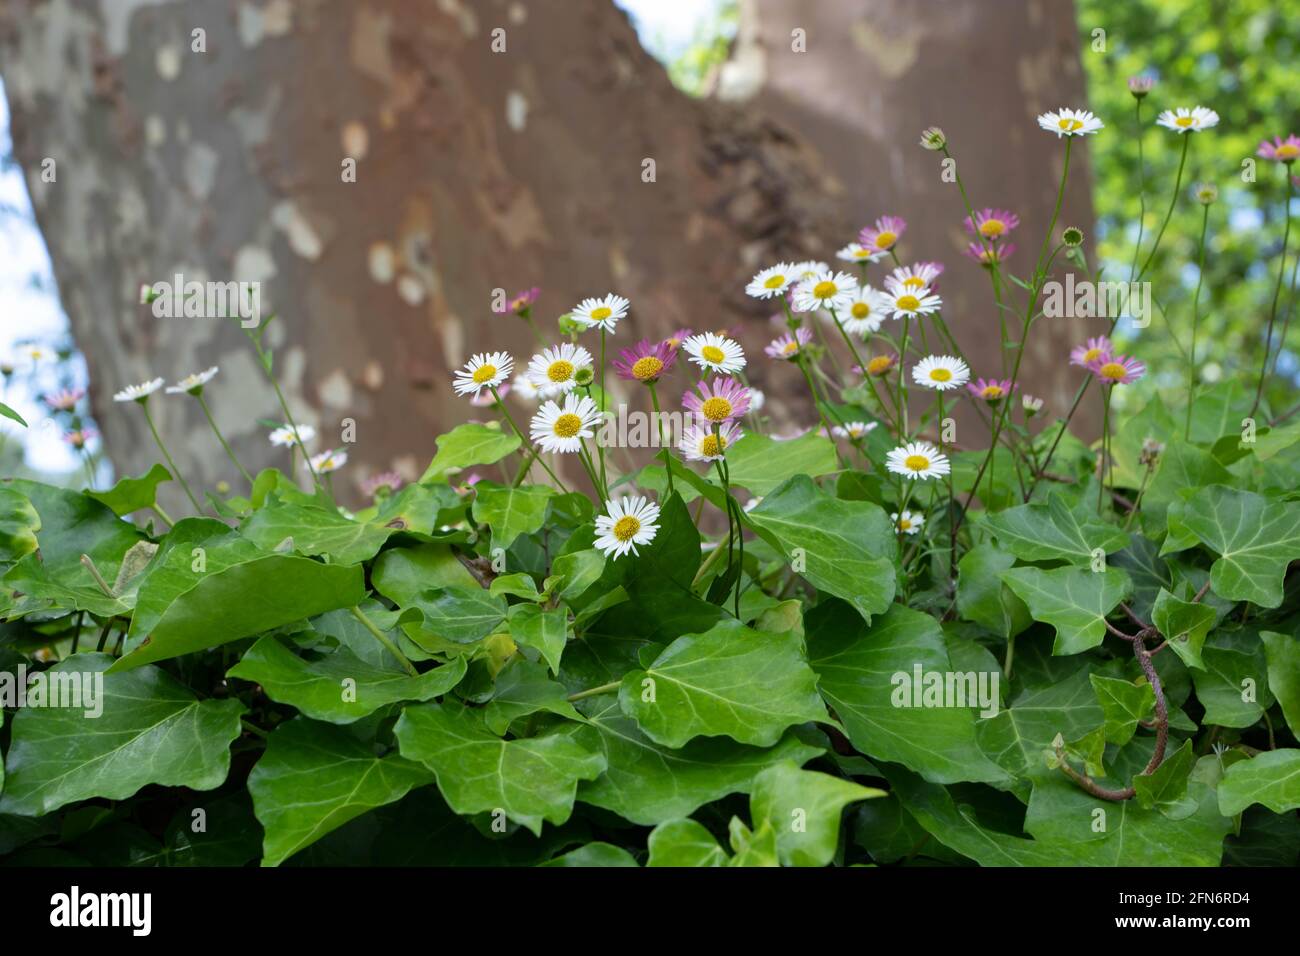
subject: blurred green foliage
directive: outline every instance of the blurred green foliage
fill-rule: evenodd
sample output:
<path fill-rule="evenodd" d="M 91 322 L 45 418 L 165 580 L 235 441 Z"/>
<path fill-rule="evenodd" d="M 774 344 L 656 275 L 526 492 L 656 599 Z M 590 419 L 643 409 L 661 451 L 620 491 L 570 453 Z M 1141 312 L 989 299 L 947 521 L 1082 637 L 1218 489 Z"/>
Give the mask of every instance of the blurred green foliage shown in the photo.
<path fill-rule="evenodd" d="M 739 0 L 718 0 L 715 11 L 698 25 L 691 42 L 678 56 L 672 57 L 666 65 L 669 76 L 675 86 L 692 96 L 702 96 L 707 91 L 712 74 L 727 60 L 739 23 Z"/>
<path fill-rule="evenodd" d="M 1102 134 L 1089 140 L 1100 253 L 1108 280 L 1127 280 L 1133 260 L 1140 206 L 1135 102 L 1127 87 L 1127 77 L 1146 72 L 1157 80 L 1141 109 L 1146 189 L 1145 233 L 1141 255 L 1143 261 L 1169 205 L 1182 143 L 1180 135 L 1154 124 L 1161 110 L 1202 104 L 1220 113 L 1220 126 L 1192 136 L 1180 197 L 1149 274 L 1154 299 L 1167 310 L 1142 331 L 1122 322 L 1119 330 L 1126 343 L 1155 373 L 1129 396 L 1141 404 L 1155 388 L 1174 404 L 1186 401 L 1186 368 L 1183 351 L 1189 344 L 1202 209 L 1191 192 L 1197 182 L 1213 182 L 1220 190 L 1219 200 L 1210 207 L 1198 355 L 1202 383 L 1242 373 L 1253 383 L 1262 357 L 1264 334 L 1279 268 L 1285 212 L 1286 181 L 1280 164 L 1254 157 L 1261 139 L 1300 131 L 1300 98 L 1296 97 L 1300 43 L 1300 4 L 1294 0 L 1077 0 L 1081 53 L 1088 80 L 1089 106 L 1108 126 Z M 1300 318 L 1293 316 L 1286 351 L 1268 391 L 1275 413 L 1294 405 Z M 1295 296 L 1288 295 L 1300 223 L 1300 202 L 1297 198 L 1284 286 L 1277 318 L 1278 329 Z M 1104 30 L 1105 51 L 1094 50 L 1097 28 Z M 1255 182 L 1245 181 L 1247 159 L 1254 159 Z"/>

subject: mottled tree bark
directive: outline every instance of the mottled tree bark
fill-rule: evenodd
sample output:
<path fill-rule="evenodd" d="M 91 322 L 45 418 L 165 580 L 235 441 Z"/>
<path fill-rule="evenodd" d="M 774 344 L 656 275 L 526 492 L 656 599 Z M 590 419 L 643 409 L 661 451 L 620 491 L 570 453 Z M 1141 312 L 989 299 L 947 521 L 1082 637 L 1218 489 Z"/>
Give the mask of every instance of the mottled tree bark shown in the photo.
<path fill-rule="evenodd" d="M 879 210 L 908 215 L 915 254 L 947 259 L 951 322 L 970 343 L 972 326 L 995 321 L 977 294 L 984 275 L 956 263 L 959 203 L 915 142 L 921 127 L 934 121 L 950 131 L 975 201 L 1018 208 L 1029 232 L 1042 227 L 1057 144 L 1031 129 L 1033 110 L 1083 100 L 1069 3 L 945 3 L 945 17 L 922 14 L 919 3 L 759 3 L 756 41 L 765 52 L 756 96 L 742 102 L 692 101 L 675 90 L 609 0 L 361 0 L 352 4 L 317 0 L 6 0 L 0 7 L 0 62 L 11 106 L 14 139 L 77 343 L 89 359 L 95 412 L 120 473 L 137 473 L 155 458 L 142 417 L 107 400 L 124 383 L 222 366 L 208 393 L 218 420 L 247 467 L 280 462 L 258 420 L 281 417 L 240 330 L 216 319 L 157 318 L 139 302 L 139 285 L 172 278 L 260 281 L 263 310 L 281 314 L 268 332 L 280 380 L 298 417 L 320 428 L 324 446 L 341 445 L 343 424 L 356 420 L 350 479 L 391 468 L 418 475 L 438 434 L 473 412 L 450 392 L 450 372 L 474 350 L 504 347 L 525 363 L 535 343 L 521 321 L 492 313 L 494 291 L 543 286 L 536 312 L 544 327 L 584 296 L 616 291 L 633 299 L 632 318 L 611 342 L 621 345 L 680 326 L 713 329 L 749 319 L 745 340 L 751 351 L 767 338 L 766 313 L 741 291 L 752 270 L 776 257 L 831 257 L 836 244 Z M 173 396 L 150 404 L 181 467 L 195 483 L 239 482 L 191 399 Z M 789 55 L 788 35 L 800 6 L 816 10 L 808 54 Z M 1087 224 L 1081 167 L 1067 205 L 1070 220 Z M 40 176 L 46 158 L 55 160 L 56 181 Z M 343 174 L 348 159 L 356 160 L 355 183 Z M 1059 355 L 1034 356 L 1059 368 Z"/>

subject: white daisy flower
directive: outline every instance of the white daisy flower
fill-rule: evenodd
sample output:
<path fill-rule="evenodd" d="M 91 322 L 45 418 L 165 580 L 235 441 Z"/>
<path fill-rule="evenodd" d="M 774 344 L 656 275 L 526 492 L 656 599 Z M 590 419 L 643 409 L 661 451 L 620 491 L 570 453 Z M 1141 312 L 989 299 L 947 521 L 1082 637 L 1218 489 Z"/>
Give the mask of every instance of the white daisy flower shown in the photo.
<path fill-rule="evenodd" d="M 616 294 L 609 294 L 603 297 L 585 299 L 571 311 L 571 318 L 587 329 L 599 327 L 608 332 L 613 333 L 618 322 L 626 316 L 630 305 L 629 300 Z"/>
<path fill-rule="evenodd" d="M 938 295 L 932 294 L 928 288 L 915 288 L 891 277 L 885 280 L 885 290 L 882 297 L 886 309 L 894 318 L 909 317 L 932 314 L 941 308 L 942 300 Z"/>
<path fill-rule="evenodd" d="M 310 457 L 311 469 L 317 474 L 327 474 L 339 470 L 348 462 L 348 452 L 341 450 L 329 450 Z"/>
<path fill-rule="evenodd" d="M 899 532 L 910 535 L 916 535 L 924 523 L 924 516 L 905 510 L 901 513 L 891 513 L 890 517 Z"/>
<path fill-rule="evenodd" d="M 925 479 L 946 475 L 950 469 L 948 458 L 939 452 L 933 445 L 927 442 L 912 442 L 891 450 L 886 457 L 886 466 L 889 471 L 912 479 Z"/>
<path fill-rule="evenodd" d="M 890 279 L 899 286 L 912 290 L 929 289 L 935 281 L 940 277 L 944 270 L 941 264 L 934 262 L 919 262 L 907 267 L 899 267 L 894 269 L 886 280 L 887 285 Z"/>
<path fill-rule="evenodd" d="M 762 409 L 765 403 L 765 395 L 761 390 L 751 387 L 749 390 L 749 413 L 755 413 Z"/>
<path fill-rule="evenodd" d="M 602 418 L 599 408 L 591 398 L 570 393 L 564 397 L 563 407 L 553 400 L 544 402 L 530 422 L 530 436 L 547 452 L 573 453 L 580 450 L 583 438 L 593 437 L 595 428 L 599 426 Z"/>
<path fill-rule="evenodd" d="M 304 446 L 316 437 L 316 431 L 314 427 L 301 423 L 297 427 L 297 438 L 295 438 L 293 425 L 286 424 L 273 429 L 269 435 L 269 441 L 276 447 L 289 447 L 296 446 L 300 440 Z"/>
<path fill-rule="evenodd" d="M 693 362 L 702 368 L 727 374 L 733 374 L 745 368 L 746 360 L 742 347 L 734 340 L 716 333 L 706 332 L 688 337 L 681 346 Z"/>
<path fill-rule="evenodd" d="M 859 288 L 844 312 L 837 315 L 846 331 L 864 338 L 877 331 L 888 314 L 889 305 L 882 299 L 882 295 L 868 284 Z"/>
<path fill-rule="evenodd" d="M 510 376 L 513 369 L 513 358 L 506 352 L 476 353 L 462 370 L 456 370 L 453 386 L 456 393 L 462 396 L 469 394 L 476 395 L 484 388 L 492 389 L 498 386 Z"/>
<path fill-rule="evenodd" d="M 1180 107 L 1175 110 L 1166 110 L 1160 113 L 1156 121 L 1158 125 L 1179 133 L 1201 131 L 1217 125 L 1219 121 L 1219 115 L 1213 110 L 1199 105 L 1193 108 Z"/>
<path fill-rule="evenodd" d="M 181 379 L 173 386 L 166 387 L 166 394 L 195 393 L 215 377 L 219 369 L 216 365 L 201 372 L 194 373 Z"/>
<path fill-rule="evenodd" d="M 31 344 L 22 347 L 21 352 L 28 361 L 34 365 L 50 360 L 54 357 L 54 353 L 50 350 L 40 345 Z"/>
<path fill-rule="evenodd" d="M 830 271 L 830 267 L 827 263 L 815 260 L 808 260 L 794 263 L 790 267 L 796 283 L 812 278 L 822 273 Z"/>
<path fill-rule="evenodd" d="M 837 251 L 837 258 L 843 261 L 857 263 L 866 262 L 875 263 L 885 256 L 886 252 L 869 248 L 858 242 L 851 242 Z"/>
<path fill-rule="evenodd" d="M 798 278 L 791 263 L 782 262 L 758 272 L 750 281 L 745 290 L 749 296 L 764 299 L 783 294 Z"/>
<path fill-rule="evenodd" d="M 793 301 L 794 311 L 806 312 L 818 309 L 833 309 L 838 314 L 844 312 L 852 301 L 857 292 L 857 281 L 846 272 L 835 272 L 825 269 L 802 281 L 795 289 Z"/>
<path fill-rule="evenodd" d="M 912 369 L 912 377 L 917 384 L 939 391 L 945 391 L 961 387 L 970 379 L 970 369 L 960 358 L 944 355 L 931 355 L 920 360 Z"/>
<path fill-rule="evenodd" d="M 142 402 L 163 387 L 164 379 L 160 377 L 138 384 L 130 385 L 114 394 L 114 402 Z"/>
<path fill-rule="evenodd" d="M 511 394 L 526 401 L 535 402 L 542 397 L 540 389 L 533 381 L 529 373 L 525 371 L 516 374 L 511 383 Z"/>
<path fill-rule="evenodd" d="M 1063 108 L 1058 111 L 1049 111 L 1037 117 L 1038 123 L 1043 129 L 1061 136 L 1079 136 L 1096 133 L 1103 128 L 1103 124 L 1091 111 Z"/>
<path fill-rule="evenodd" d="M 659 506 L 643 496 L 623 496 L 616 501 L 611 499 L 606 502 L 607 514 L 597 516 L 595 520 L 597 535 L 593 545 L 608 556 L 617 558 L 629 553 L 638 554 L 636 545 L 646 545 L 653 541 L 658 529 Z"/>
<path fill-rule="evenodd" d="M 686 429 L 678 446 L 688 460 L 712 462 L 724 459 L 726 450 L 743 437 L 743 432 L 736 422 L 728 422 L 721 426 L 716 433 L 712 429 L 694 425 Z"/>
<path fill-rule="evenodd" d="M 570 343 L 563 343 L 553 347 L 545 348 L 542 353 L 534 356 L 529 364 L 528 373 L 537 391 L 544 397 L 552 397 L 568 392 L 577 387 L 577 374 L 580 369 L 593 367 L 593 357 L 587 349 Z"/>
<path fill-rule="evenodd" d="M 832 427 L 831 432 L 837 438 L 855 440 L 861 439 L 877 427 L 878 423 L 872 422 L 854 421 Z"/>

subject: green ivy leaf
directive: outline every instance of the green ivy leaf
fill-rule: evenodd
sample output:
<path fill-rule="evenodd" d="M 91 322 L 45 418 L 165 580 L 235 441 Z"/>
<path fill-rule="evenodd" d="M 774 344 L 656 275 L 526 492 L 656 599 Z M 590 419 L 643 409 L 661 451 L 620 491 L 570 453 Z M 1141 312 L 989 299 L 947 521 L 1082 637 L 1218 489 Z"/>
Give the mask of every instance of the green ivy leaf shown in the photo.
<path fill-rule="evenodd" d="M 1149 809 L 1161 809 L 1174 819 L 1181 819 L 1188 811 L 1195 812 L 1195 803 L 1187 800 L 1186 795 L 1189 776 L 1196 760 L 1191 740 L 1186 740 L 1176 751 L 1167 754 L 1161 764 L 1150 774 L 1138 774 L 1133 779 L 1136 800 L 1141 807 Z"/>
<path fill-rule="evenodd" d="M 1051 494 L 1047 504 L 1033 503 L 1018 506 L 987 516 L 982 519 L 996 536 L 1000 544 L 1024 561 L 1062 560 L 1085 568 L 1092 563 L 1094 550 L 1110 553 L 1125 547 L 1129 541 L 1128 533 L 1097 519 L 1083 503 L 1071 510 L 1061 492 Z"/>
<path fill-rule="evenodd" d="M 545 609 L 534 604 L 523 604 L 510 607 L 508 611 L 509 631 L 516 644 L 536 650 L 554 674 L 558 674 L 561 658 L 571 633 L 567 609 L 562 606 L 552 609 Z"/>
<path fill-rule="evenodd" d="M 692 819 L 678 819 L 661 823 L 651 832 L 648 842 L 649 854 L 648 867 L 723 867 L 728 865 L 728 856 L 710 832 L 702 825 Z"/>
<path fill-rule="evenodd" d="M 86 491 L 88 496 L 106 505 L 118 516 L 125 516 L 137 511 L 149 508 L 155 504 L 158 485 L 172 480 L 172 476 L 168 470 L 160 464 L 154 464 L 147 473 L 139 477 L 126 477 L 121 479 L 108 491 Z"/>
<path fill-rule="evenodd" d="M 638 867 L 635 858 L 623 848 L 604 842 L 593 842 L 585 845 L 539 865 L 545 867 Z"/>
<path fill-rule="evenodd" d="M 479 587 L 456 587 L 437 588 L 425 592 L 412 604 L 424 614 L 424 622 L 417 631 L 408 630 L 408 634 L 419 644 L 437 649 L 428 643 L 430 637 L 459 644 L 470 644 L 480 640 L 495 632 L 506 619 L 507 609 L 505 599 Z"/>
<path fill-rule="evenodd" d="M 507 817 L 540 836 L 543 820 L 559 826 L 570 818 L 578 781 L 595 779 L 605 768 L 605 758 L 582 747 L 569 736 L 561 734 L 505 741 L 488 730 L 481 715 L 454 703 L 430 704 L 406 707 L 394 730 L 402 755 L 425 765 L 436 775 L 439 789 L 453 810 L 462 815 L 502 810 Z"/>
<path fill-rule="evenodd" d="M 107 673 L 113 658 L 107 654 L 87 653 L 69 657 L 44 673 L 79 675 L 83 690 L 94 688 L 94 674 L 102 681 L 102 701 L 83 700 L 84 707 L 29 707 L 21 709 L 13 720 L 0 813 L 41 815 L 73 802 L 97 797 L 124 801 L 149 783 L 210 791 L 225 781 L 230 765 L 229 745 L 240 733 L 240 715 L 246 710 L 238 700 L 197 700 L 189 690 L 159 668 L 147 667 L 124 674 Z M 102 714 L 89 717 L 102 703 Z"/>
<path fill-rule="evenodd" d="M 747 489 L 755 496 L 766 496 L 795 476 L 815 478 L 838 471 L 840 467 L 833 442 L 827 437 L 811 432 L 790 441 L 778 441 L 765 435 L 751 432 L 726 453 L 731 485 Z"/>
<path fill-rule="evenodd" d="M 563 686 L 548 678 L 546 666 L 516 656 L 505 665 L 497 675 L 492 696 L 483 712 L 485 725 L 495 734 L 503 735 L 517 718 L 544 711 L 580 721 L 581 716 L 567 699 L 567 693 Z"/>
<path fill-rule="evenodd" d="M 305 555 L 327 555 L 333 563 L 343 565 L 354 564 L 374 557 L 395 530 L 350 519 L 334 510 L 276 501 L 255 512 L 240 526 L 240 533 L 266 551 L 271 551 L 287 538 L 292 539 L 292 550 Z"/>
<path fill-rule="evenodd" d="M 787 761 L 772 766 L 758 774 L 754 781 L 750 802 L 752 820 L 756 823 L 768 822 L 776 834 L 777 853 L 782 865 L 824 867 L 831 861 L 837 846 L 843 807 L 863 800 L 886 796 L 885 791 L 867 787 L 827 774 L 803 770 L 793 763 Z"/>
<path fill-rule="evenodd" d="M 795 569 L 817 589 L 850 602 L 866 619 L 888 610 L 895 594 L 894 557 L 897 551 L 896 533 L 884 510 L 869 502 L 837 500 L 819 489 L 807 476 L 796 476 L 771 493 L 748 514 L 748 521 L 792 562 Z"/>
<path fill-rule="evenodd" d="M 492 464 L 504 458 L 519 448 L 521 443 L 518 436 L 497 426 L 468 423 L 459 426 L 436 440 L 438 451 L 420 479 L 420 484 L 430 484 L 445 478 L 451 472 L 471 466 Z"/>
<path fill-rule="evenodd" d="M 958 563 L 957 606 L 963 618 L 979 624 L 1006 640 L 1025 630 L 1033 621 L 1026 603 L 1003 583 L 999 573 L 1011 568 L 1017 560 L 1013 554 L 990 542 L 976 546 L 966 553 Z"/>
<path fill-rule="evenodd" d="M 995 716 L 977 723 L 977 737 L 982 748 L 1001 767 L 1018 777 L 1038 778 L 1054 772 L 1047 767 L 1044 756 L 1058 732 L 1068 741 L 1078 740 L 1101 724 L 1104 715 L 1096 700 L 1089 679 L 1088 667 L 1070 657 L 1070 671 L 1054 674 L 1049 681 L 1026 683 L 1019 677 L 1022 686 L 1009 698 L 1009 705 Z M 1023 671 L 1022 654 L 1017 654 L 1016 661 L 1018 672 Z"/>
<path fill-rule="evenodd" d="M 466 661 L 461 657 L 412 678 L 387 651 L 387 662 L 378 664 L 361 659 L 345 646 L 311 660 L 303 659 L 276 636 L 260 638 L 226 674 L 260 684 L 270 699 L 295 707 L 310 718 L 337 724 L 352 723 L 383 707 L 404 701 L 427 701 L 450 691 L 465 674 Z"/>
<path fill-rule="evenodd" d="M 474 521 L 492 528 L 492 548 L 510 549 L 519 535 L 532 534 L 540 530 L 544 522 L 550 500 L 555 493 L 550 487 L 541 485 L 514 487 L 483 481 L 475 485 L 475 497 L 472 507 Z"/>
<path fill-rule="evenodd" d="M 934 617 L 896 605 L 869 626 L 844 603 L 830 601 L 813 609 L 806 618 L 809 662 L 818 676 L 822 695 L 838 715 L 855 747 L 872 758 L 901 763 L 932 779 L 945 782 L 972 781 L 1004 783 L 1008 776 L 983 755 L 975 739 L 974 699 L 961 706 L 920 707 L 910 697 L 915 670 L 945 676 L 953 671 L 940 626 Z M 900 695 L 907 690 L 906 702 Z"/>
<path fill-rule="evenodd" d="M 1162 587 L 1153 606 L 1151 621 L 1169 643 L 1170 647 L 1188 667 L 1204 669 L 1200 653 L 1205 639 L 1216 619 L 1216 614 L 1213 608 L 1205 604 L 1183 601 Z"/>
<path fill-rule="evenodd" d="M 1003 572 L 1001 578 L 1028 606 L 1034 618 L 1053 626 L 1056 632 L 1053 653 L 1059 655 L 1076 654 L 1101 644 L 1106 634 L 1106 618 L 1131 591 L 1131 583 L 1125 571 L 1110 567 L 1098 572 L 1076 567 L 1064 567 L 1045 571 L 1031 567 L 1022 567 Z"/>
<path fill-rule="evenodd" d="M 1226 816 L 1234 816 L 1253 804 L 1261 804 L 1276 813 L 1285 813 L 1300 808 L 1300 749 L 1280 749 L 1260 753 L 1251 759 L 1238 761 L 1228 768 L 1218 786 L 1219 809 Z"/>
<path fill-rule="evenodd" d="M 412 789 L 432 782 L 432 776 L 422 767 L 395 754 L 377 757 L 373 749 L 340 727 L 299 717 L 275 729 L 268 738 L 265 752 L 249 775 L 248 784 L 256 816 L 265 830 L 262 866 L 275 866 L 347 822 L 379 806 L 395 802 Z"/>
<path fill-rule="evenodd" d="M 1288 564 L 1300 557 L 1300 502 L 1280 501 L 1222 486 L 1210 486 L 1199 490 L 1192 498 L 1182 517 L 1183 524 L 1204 544 L 1220 555 L 1211 567 L 1211 583 L 1216 594 L 1231 600 L 1246 600 L 1267 608 L 1279 607 L 1283 598 L 1282 584 Z"/>
<path fill-rule="evenodd" d="M 1122 745 L 1132 739 L 1139 722 L 1149 719 L 1155 707 L 1155 696 L 1151 685 L 1144 681 L 1137 683 L 1127 680 L 1091 674 L 1090 679 L 1098 702 L 1104 714 L 1106 740 L 1111 743 Z"/>
<path fill-rule="evenodd" d="M 40 529 L 40 517 L 26 496 L 12 487 L 0 484 L 0 564 L 8 564 L 34 552 L 38 545 L 36 532 Z"/>
<path fill-rule="evenodd" d="M 1267 679 L 1268 670 L 1264 646 L 1251 631 L 1230 632 L 1221 628 L 1208 635 L 1201 652 L 1204 669 L 1191 672 L 1198 700 L 1206 710 L 1201 723 L 1238 728 L 1250 727 L 1261 719 L 1264 712 L 1273 702 Z"/>
<path fill-rule="evenodd" d="M 672 642 L 645 670 L 633 669 L 623 677 L 619 693 L 620 706 L 654 742 L 677 749 L 696 736 L 728 736 L 740 742 L 761 746 L 774 745 L 787 727 L 802 722 L 828 720 L 825 709 L 816 691 L 817 678 L 806 662 L 799 641 L 793 635 L 758 632 L 732 621 L 720 623 L 702 634 L 687 634 Z"/>
<path fill-rule="evenodd" d="M 1276 698 L 1294 735 L 1300 738 L 1300 638 L 1269 631 L 1262 631 L 1260 636 L 1265 649 L 1269 689 Z"/>

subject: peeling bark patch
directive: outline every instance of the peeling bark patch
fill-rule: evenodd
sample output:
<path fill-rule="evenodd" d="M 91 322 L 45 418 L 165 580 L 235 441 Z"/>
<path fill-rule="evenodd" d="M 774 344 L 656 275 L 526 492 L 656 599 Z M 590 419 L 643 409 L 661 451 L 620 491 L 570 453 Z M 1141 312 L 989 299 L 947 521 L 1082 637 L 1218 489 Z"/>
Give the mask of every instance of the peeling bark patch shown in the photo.
<path fill-rule="evenodd" d="M 865 20 L 857 20 L 851 25 L 850 34 L 854 43 L 862 52 L 868 55 L 883 75 L 890 79 L 896 79 L 909 71 L 917 60 L 924 37 L 924 28 L 919 27 L 888 33 L 878 30 Z"/>
<path fill-rule="evenodd" d="M 155 53 L 155 66 L 159 76 L 165 81 L 173 81 L 180 75 L 182 61 L 180 48 L 174 44 L 165 44 L 158 47 Z"/>
<path fill-rule="evenodd" d="M 376 283 L 387 284 L 393 280 L 396 269 L 396 257 L 392 246 L 385 242 L 377 242 L 370 245 L 368 257 L 368 266 L 371 277 Z"/>
<path fill-rule="evenodd" d="M 353 402 L 353 386 L 342 368 L 336 368 L 327 375 L 318 385 L 318 394 L 323 404 L 334 408 L 349 408 Z"/>
<path fill-rule="evenodd" d="M 426 291 L 422 283 L 415 277 L 408 274 L 401 277 L 397 284 L 397 293 L 408 305 L 417 306 L 426 298 Z"/>
<path fill-rule="evenodd" d="M 191 143 L 186 152 L 184 160 L 184 177 L 190 193 L 196 198 L 205 200 L 210 197 L 215 183 L 217 170 L 219 163 L 219 154 L 205 143 Z"/>
<path fill-rule="evenodd" d="M 174 0 L 100 0 L 99 8 L 107 41 L 108 52 L 116 58 L 125 55 L 129 48 L 129 31 L 130 23 L 137 10 L 169 4 Z"/>
<path fill-rule="evenodd" d="M 233 264 L 234 277 L 236 281 L 260 282 L 271 280 L 278 272 L 273 256 L 269 250 L 261 246 L 245 245 L 236 252 Z"/>
<path fill-rule="evenodd" d="M 323 242 L 315 229 L 295 203 L 288 199 L 276 204 L 271 213 L 271 221 L 274 226 L 285 234 L 292 250 L 303 258 L 314 261 L 319 258 L 323 250 Z"/>
<path fill-rule="evenodd" d="M 506 96 L 506 123 L 514 132 L 521 132 L 526 128 L 528 109 L 528 101 L 521 92 L 512 89 Z"/>
<path fill-rule="evenodd" d="M 355 120 L 345 124 L 341 131 L 341 142 L 344 155 L 359 161 L 365 158 L 368 153 L 369 137 L 368 132 L 364 124 Z"/>
<path fill-rule="evenodd" d="M 292 8 L 288 0 L 272 0 L 263 7 L 259 7 L 251 3 L 242 3 L 239 8 L 238 29 L 241 41 L 246 48 L 252 48 L 258 45 L 264 38 L 288 35 L 292 27 Z"/>

